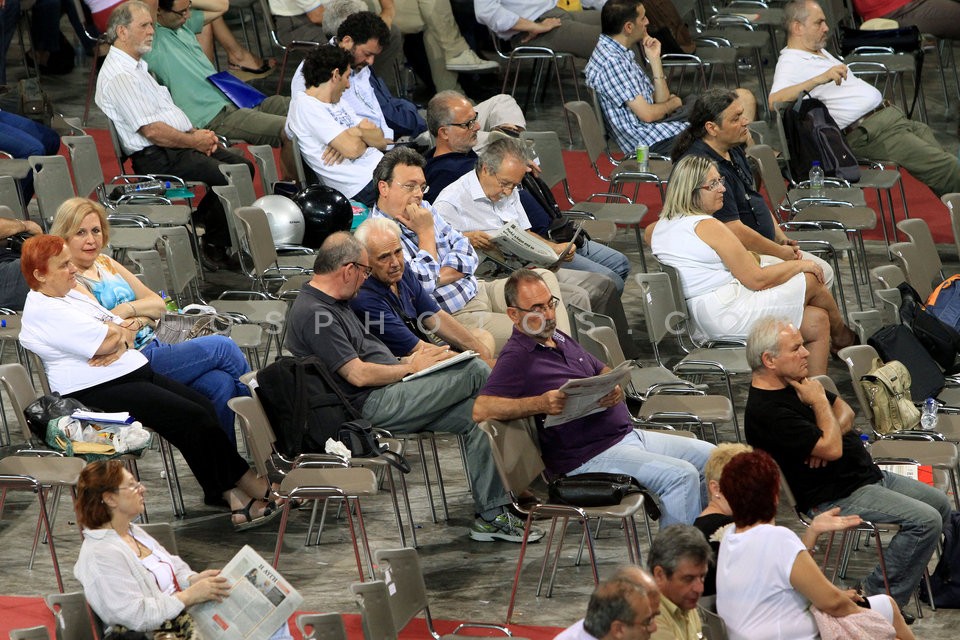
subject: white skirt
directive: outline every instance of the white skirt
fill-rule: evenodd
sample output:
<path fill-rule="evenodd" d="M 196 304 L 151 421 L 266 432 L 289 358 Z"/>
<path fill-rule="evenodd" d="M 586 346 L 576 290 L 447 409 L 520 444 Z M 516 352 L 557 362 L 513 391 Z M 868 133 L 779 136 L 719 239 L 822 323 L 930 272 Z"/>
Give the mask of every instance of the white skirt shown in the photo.
<path fill-rule="evenodd" d="M 771 315 L 788 319 L 796 328 L 800 326 L 805 305 L 805 295 L 806 283 L 805 274 L 799 273 L 785 283 L 759 291 L 751 290 L 736 280 L 713 291 L 687 300 L 693 339 L 699 343 L 711 340 L 745 340 L 754 323 L 762 317 Z"/>

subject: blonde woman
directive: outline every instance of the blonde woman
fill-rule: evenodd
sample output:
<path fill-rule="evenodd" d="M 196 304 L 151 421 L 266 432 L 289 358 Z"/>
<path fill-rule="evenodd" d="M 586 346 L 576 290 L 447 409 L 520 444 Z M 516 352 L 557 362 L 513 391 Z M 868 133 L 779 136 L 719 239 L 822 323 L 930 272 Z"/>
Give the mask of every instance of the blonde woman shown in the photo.
<path fill-rule="evenodd" d="M 712 214 L 721 208 L 726 191 L 724 183 L 714 162 L 702 156 L 686 156 L 674 168 L 659 221 L 647 233 L 654 254 L 660 262 L 675 268 L 678 272 L 692 321 L 694 338 L 698 340 L 745 339 L 753 323 L 762 316 L 773 314 L 786 317 L 799 327 L 808 351 L 810 375 L 825 374 L 831 349 L 836 350 L 854 343 L 856 336 L 845 324 L 831 293 L 824 285 L 824 275 L 820 266 L 808 259 L 765 264 L 762 258 L 748 251 L 725 224 L 713 218 Z"/>

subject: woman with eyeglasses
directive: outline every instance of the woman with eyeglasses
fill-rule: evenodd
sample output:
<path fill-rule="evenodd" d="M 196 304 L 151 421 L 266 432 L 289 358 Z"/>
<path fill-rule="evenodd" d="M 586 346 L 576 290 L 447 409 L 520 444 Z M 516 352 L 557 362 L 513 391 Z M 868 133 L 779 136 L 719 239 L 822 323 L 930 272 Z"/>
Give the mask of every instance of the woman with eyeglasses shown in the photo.
<path fill-rule="evenodd" d="M 125 411 L 178 448 L 202 488 L 206 504 L 230 506 L 235 529 L 241 530 L 264 524 L 280 513 L 268 499 L 273 494 L 266 478 L 258 478 L 220 428 L 214 407 L 204 396 L 184 385 L 154 372 L 145 356 L 133 348 L 137 324 L 106 309 L 89 296 L 76 290 L 78 270 L 72 261 L 70 249 L 62 238 L 51 235 L 36 235 L 25 241 L 21 253 L 21 270 L 31 290 L 27 295 L 19 338 L 24 347 L 37 354 L 42 361 L 51 389 L 66 397 L 73 397 L 85 405 L 109 412 Z"/>
<path fill-rule="evenodd" d="M 183 614 L 193 605 L 213 600 L 220 601 L 229 596 L 230 586 L 217 570 L 194 571 L 179 557 L 171 553 L 133 522 L 143 513 L 145 489 L 118 460 L 90 462 L 82 471 L 77 484 L 76 513 L 84 537 L 74 569 L 74 575 L 84 588 L 85 597 L 94 611 L 109 630 L 106 637 L 125 632 L 178 631 L 188 638 L 187 628 L 193 621 Z M 288 628 L 284 623 L 273 638 L 289 638 Z"/>
<path fill-rule="evenodd" d="M 694 340 L 744 340 L 754 322 L 762 316 L 773 314 L 789 318 L 794 325 L 799 327 L 809 354 L 809 375 L 826 374 L 829 354 L 856 342 L 856 334 L 846 325 L 831 293 L 824 285 L 824 276 L 820 266 L 810 260 L 798 260 L 766 264 L 762 256 L 749 252 L 727 227 L 711 215 L 722 207 L 725 190 L 724 183 L 713 160 L 700 156 L 686 156 L 673 169 L 659 221 L 646 231 L 652 251 L 659 261 L 677 270 L 690 315 Z"/>

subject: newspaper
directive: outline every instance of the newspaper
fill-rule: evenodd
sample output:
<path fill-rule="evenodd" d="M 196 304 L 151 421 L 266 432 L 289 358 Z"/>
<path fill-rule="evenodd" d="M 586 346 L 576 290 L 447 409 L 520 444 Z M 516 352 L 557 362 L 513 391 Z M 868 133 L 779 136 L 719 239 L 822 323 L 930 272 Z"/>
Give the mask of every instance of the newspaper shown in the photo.
<path fill-rule="evenodd" d="M 563 411 L 559 414 L 547 416 L 544 423 L 544 427 L 551 427 L 563 424 L 582 417 L 603 411 L 606 408 L 599 406 L 599 400 L 607 395 L 618 385 L 625 386 L 630 379 L 631 371 L 635 366 L 632 361 L 625 361 L 609 372 L 588 378 L 570 380 L 558 389 L 568 395 Z"/>
<path fill-rule="evenodd" d="M 231 586 L 230 595 L 221 602 L 209 601 L 190 608 L 190 612 L 202 637 L 209 640 L 268 640 L 293 614 L 304 599 L 275 569 L 249 546 L 244 546 L 221 571 L 220 575 L 226 578 Z"/>
<path fill-rule="evenodd" d="M 576 251 L 576 241 L 582 230 L 578 225 L 574 236 L 559 256 L 548 244 L 520 228 L 515 222 L 510 222 L 491 235 L 490 239 L 507 258 L 514 258 L 522 262 L 522 267 L 529 264 L 549 269 L 562 263 L 569 254 Z"/>

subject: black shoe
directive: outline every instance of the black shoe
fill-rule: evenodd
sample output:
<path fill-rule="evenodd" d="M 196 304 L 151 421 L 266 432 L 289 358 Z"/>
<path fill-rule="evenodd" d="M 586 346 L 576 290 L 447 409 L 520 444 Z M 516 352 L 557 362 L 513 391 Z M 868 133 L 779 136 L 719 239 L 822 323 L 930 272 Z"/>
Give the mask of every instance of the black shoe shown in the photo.
<path fill-rule="evenodd" d="M 912 615 L 901 609 L 901 614 L 904 620 L 907 625 L 911 625 L 915 622 L 916 618 Z"/>

